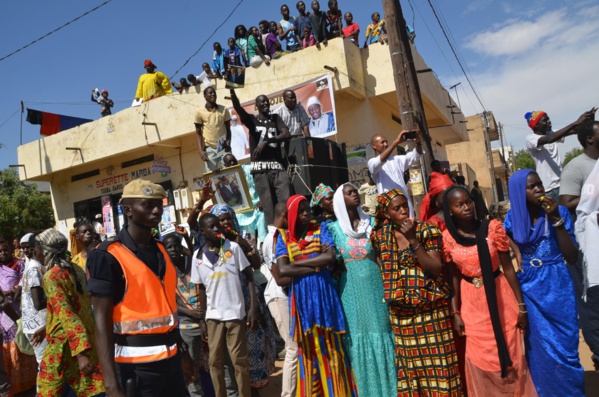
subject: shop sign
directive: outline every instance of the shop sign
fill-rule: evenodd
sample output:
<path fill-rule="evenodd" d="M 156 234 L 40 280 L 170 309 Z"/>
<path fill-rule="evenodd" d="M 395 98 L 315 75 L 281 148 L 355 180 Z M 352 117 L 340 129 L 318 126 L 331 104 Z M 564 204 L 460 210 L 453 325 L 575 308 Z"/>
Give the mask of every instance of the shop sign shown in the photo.
<path fill-rule="evenodd" d="M 110 194 L 110 193 L 123 190 L 124 187 L 130 180 L 129 174 L 123 173 L 124 174 L 115 175 L 100 179 L 95 181 L 95 187 L 99 189 L 102 194 Z"/>
<path fill-rule="evenodd" d="M 155 158 L 151 167 L 151 171 L 154 173 L 160 173 L 162 177 L 168 176 L 166 175 L 171 173 L 171 169 L 166 160 L 161 156 Z"/>

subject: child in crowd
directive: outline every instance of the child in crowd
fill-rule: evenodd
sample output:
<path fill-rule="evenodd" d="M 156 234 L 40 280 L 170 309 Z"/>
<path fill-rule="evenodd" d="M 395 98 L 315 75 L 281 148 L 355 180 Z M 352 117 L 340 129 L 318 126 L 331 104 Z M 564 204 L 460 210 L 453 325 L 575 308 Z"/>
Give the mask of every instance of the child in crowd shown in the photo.
<path fill-rule="evenodd" d="M 214 69 L 218 76 L 222 76 L 226 73 L 225 62 L 224 52 L 219 42 L 215 42 L 213 45 L 214 52 L 213 55 L 213 64 L 212 68 Z"/>
<path fill-rule="evenodd" d="M 223 52 L 226 60 L 227 65 L 226 78 L 229 82 L 234 83 L 238 82 L 242 84 L 241 80 L 244 78 L 243 70 L 245 63 L 244 57 L 242 52 L 239 47 L 238 47 L 234 38 L 228 38 L 228 44 L 229 48 Z"/>
<path fill-rule="evenodd" d="M 295 52 L 301 49 L 300 48 L 298 32 L 296 31 L 297 27 L 295 24 L 295 19 L 290 17 L 290 11 L 288 5 L 282 5 L 280 9 L 283 19 L 280 21 L 278 29 L 279 39 L 281 40 L 285 40 L 286 44 L 286 52 Z"/>
<path fill-rule="evenodd" d="M 380 15 L 377 11 L 371 15 L 372 24 L 368 25 L 366 32 L 366 37 L 364 47 L 365 48 L 370 44 L 374 43 L 379 42 L 383 44 L 387 43 L 387 34 L 386 30 L 385 21 L 380 19 Z"/>
<path fill-rule="evenodd" d="M 270 64 L 270 56 L 266 53 L 266 49 L 262 42 L 259 30 L 255 26 L 251 26 L 249 30 L 248 41 L 248 57 L 250 66 L 254 67 L 258 67 L 264 62 L 268 67 Z"/>
<path fill-rule="evenodd" d="M 208 342 L 209 352 L 210 372 L 217 396 L 226 396 L 224 368 L 227 350 L 234 369 L 236 381 L 240 397 L 250 397 L 251 393 L 250 383 L 247 338 L 246 333 L 244 296 L 242 291 L 239 273 L 243 272 L 247 280 L 250 298 L 250 307 L 246 322 L 252 328 L 257 328 L 259 319 L 257 298 L 252 268 L 244 253 L 238 244 L 228 240 L 224 236 L 218 218 L 211 214 L 203 214 L 199 220 L 200 232 L 207 242 L 194 253 L 191 272 L 191 281 L 199 285 L 200 307 L 206 307 L 205 320 L 200 320 L 200 331 L 204 340 Z"/>
<path fill-rule="evenodd" d="M 320 5 L 318 1 L 314 0 L 311 5 L 313 12 L 309 17 L 312 31 L 316 40 L 316 45 L 319 50 L 321 42 L 325 47 L 328 43 L 327 32 L 326 28 L 327 18 L 326 13 L 320 10 Z"/>
<path fill-rule="evenodd" d="M 338 4 L 337 0 L 329 0 L 328 3 L 329 9 L 326 14 L 327 19 L 329 27 L 329 37 L 330 39 L 342 36 L 342 12 L 338 8 Z"/>
<path fill-rule="evenodd" d="M 302 40 L 302 48 L 305 48 L 316 45 L 316 40 L 309 27 L 304 27 L 302 34 L 303 39 Z"/>
<path fill-rule="evenodd" d="M 278 26 L 274 20 L 269 23 L 269 29 L 270 33 L 266 36 L 266 48 L 269 55 L 271 59 L 276 59 L 283 55 L 282 48 L 277 38 Z"/>
<path fill-rule="evenodd" d="M 269 23 L 267 20 L 263 20 L 259 22 L 259 26 L 258 26 L 260 33 L 260 37 L 263 45 L 266 47 L 267 43 L 266 40 L 270 33 L 269 27 Z"/>
<path fill-rule="evenodd" d="M 353 16 L 351 12 L 346 12 L 344 18 L 347 25 L 342 31 L 343 33 L 343 37 L 347 38 L 353 43 L 357 46 L 359 46 L 359 37 L 360 29 L 357 23 L 353 22 Z"/>

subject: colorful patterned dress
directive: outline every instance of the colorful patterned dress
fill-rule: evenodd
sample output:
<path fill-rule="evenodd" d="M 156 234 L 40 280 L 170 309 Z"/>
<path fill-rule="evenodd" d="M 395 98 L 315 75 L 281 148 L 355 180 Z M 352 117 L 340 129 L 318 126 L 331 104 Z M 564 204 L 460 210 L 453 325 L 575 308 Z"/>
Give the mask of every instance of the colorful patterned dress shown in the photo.
<path fill-rule="evenodd" d="M 469 395 L 491 397 L 507 396 L 522 397 L 536 395 L 523 350 L 522 333 L 516 326 L 519 308 L 515 295 L 504 275 L 501 274 L 495 278 L 498 308 L 506 343 L 512 363 L 507 378 L 501 378 L 501 368 L 484 286 L 477 288 L 474 284 L 462 279 L 460 286 L 461 306 L 461 317 L 465 325 L 466 343 L 466 381 Z M 462 274 L 469 277 L 483 278 L 476 245 L 470 246 L 459 245 L 447 230 L 443 234 L 443 249 L 446 262 L 454 263 Z M 499 252 L 508 252 L 509 242 L 501 223 L 496 220 L 490 220 L 487 239 L 494 272 L 499 268 Z"/>
<path fill-rule="evenodd" d="M 383 298 L 383 284 L 372 246 L 366 235 L 361 238 L 351 238 L 344 233 L 337 221 L 328 225 L 336 247 L 337 257 L 343 261 L 346 269 L 341 275 L 339 291 L 347 326 L 347 332 L 342 337 L 356 376 L 359 396 L 393 396 L 396 392 L 396 378 L 397 372 L 395 364 L 394 339 L 389 319 L 389 309 Z"/>
<path fill-rule="evenodd" d="M 11 379 L 12 387 L 14 393 L 18 393 L 29 389 L 34 386 L 37 372 L 37 362 L 35 357 L 21 353 L 14 339 L 17 331 L 17 325 L 5 312 L 0 312 L 0 324 L 3 334 L 3 357 L 6 370 Z M 11 263 L 0 264 L 0 287 L 4 292 L 12 291 L 18 284 L 22 277 L 24 269 L 24 261 L 12 257 Z M 20 313 L 20 308 L 17 302 L 11 301 L 11 304 L 16 313 Z"/>
<path fill-rule="evenodd" d="M 384 298 L 388 302 L 392 328 L 395 335 L 395 347 L 397 371 L 397 395 L 402 397 L 449 396 L 462 396 L 462 391 L 449 308 L 450 287 L 442 276 L 431 278 L 421 268 L 412 247 L 400 250 L 397 245 L 392 224 L 386 223 L 371 236 L 373 247 L 380 260 L 384 291 Z M 423 222 L 415 222 L 416 237 L 428 252 L 441 252 L 441 234 L 436 226 Z"/>
<path fill-rule="evenodd" d="M 75 264 L 72 268 L 76 272 L 82 293 L 77 290 L 75 278 L 70 271 L 59 266 L 54 266 L 46 272 L 43 278 L 43 287 L 47 300 L 47 321 L 46 325 L 48 346 L 41 363 L 37 381 L 38 385 L 37 397 L 56 397 L 61 396 L 66 381 L 79 397 L 97 396 L 105 391 L 102 375 L 94 343 L 94 331 L 95 327 L 89 294 L 86 291 L 85 273 Z M 91 376 L 85 376 L 80 372 L 76 355 L 84 352 L 96 368 Z"/>
<path fill-rule="evenodd" d="M 339 297 L 334 288 L 330 272 L 325 268 L 318 272 L 301 277 L 294 277 L 289 293 L 290 309 L 290 334 L 298 344 L 299 363 L 298 368 L 297 397 L 357 397 L 356 384 L 349 360 L 341 336 L 345 333 L 346 327 Z M 334 246 L 333 240 L 325 225 L 321 224 L 309 232 L 311 241 L 302 250 L 298 243 L 289 243 L 287 233 L 278 235 L 276 245 L 276 258 L 289 258 L 292 267 L 294 260 L 314 257 L 320 254 L 322 245 Z"/>

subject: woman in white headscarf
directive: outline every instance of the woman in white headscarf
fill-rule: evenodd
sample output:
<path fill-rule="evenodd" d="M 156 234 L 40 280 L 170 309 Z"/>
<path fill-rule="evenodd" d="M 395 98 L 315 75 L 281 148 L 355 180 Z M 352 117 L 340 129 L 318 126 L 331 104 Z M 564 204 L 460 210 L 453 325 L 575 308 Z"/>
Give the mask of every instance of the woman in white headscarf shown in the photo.
<path fill-rule="evenodd" d="M 359 396 L 391 396 L 397 394 L 394 343 L 387 304 L 383 301 L 383 284 L 380 271 L 370 240 L 371 225 L 369 216 L 362 211 L 358 190 L 349 182 L 338 188 L 334 194 L 333 205 L 337 221 L 330 223 L 328 227 L 335 243 L 337 258 L 344 262 L 346 270 L 342 273 L 339 287 L 342 305 L 346 318 L 347 331 L 343 337 L 356 377 Z"/>

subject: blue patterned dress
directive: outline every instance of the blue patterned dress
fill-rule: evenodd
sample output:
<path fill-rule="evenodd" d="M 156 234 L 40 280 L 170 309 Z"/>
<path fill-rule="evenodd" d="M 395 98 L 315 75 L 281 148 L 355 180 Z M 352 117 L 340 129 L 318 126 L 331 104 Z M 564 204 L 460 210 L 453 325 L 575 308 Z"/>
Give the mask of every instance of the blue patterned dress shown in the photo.
<path fill-rule="evenodd" d="M 397 392 L 396 382 L 397 374 L 395 363 L 394 338 L 390 322 L 388 305 L 384 302 L 383 284 L 381 274 L 369 238 L 365 236 L 357 239 L 348 237 L 341 228 L 338 222 L 332 222 L 328 226 L 336 246 L 337 257 L 343 260 L 347 270 L 341 274 L 339 291 L 346 322 L 346 333 L 342 337 L 356 376 L 359 396 L 394 396 Z"/>
<path fill-rule="evenodd" d="M 524 245 L 518 245 L 521 252 L 523 272 L 517 272 L 528 313 L 529 327 L 525 334 L 526 357 L 537 392 L 540 397 L 585 396 L 584 371 L 580 363 L 578 351 L 579 337 L 579 328 L 575 292 L 565 261 L 559 249 L 555 228 L 548 222 L 548 231 L 538 243 Z M 560 215 L 565 219 L 565 227 L 571 237 L 575 241 L 573 224 L 567 208 L 559 206 Z M 507 235 L 512 236 L 512 212 L 508 211 L 504 224 Z"/>

